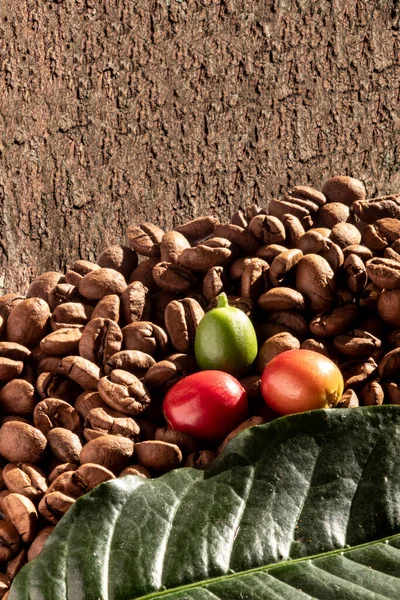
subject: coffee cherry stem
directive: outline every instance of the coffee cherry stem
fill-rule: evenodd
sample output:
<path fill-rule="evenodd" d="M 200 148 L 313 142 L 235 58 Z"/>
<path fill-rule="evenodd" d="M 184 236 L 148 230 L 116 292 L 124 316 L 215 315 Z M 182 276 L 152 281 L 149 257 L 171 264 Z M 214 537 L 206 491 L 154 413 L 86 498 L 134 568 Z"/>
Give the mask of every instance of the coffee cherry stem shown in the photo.
<path fill-rule="evenodd" d="M 228 299 L 226 293 L 222 292 L 218 297 L 217 302 L 217 308 L 221 308 L 228 307 L 229 305 Z"/>

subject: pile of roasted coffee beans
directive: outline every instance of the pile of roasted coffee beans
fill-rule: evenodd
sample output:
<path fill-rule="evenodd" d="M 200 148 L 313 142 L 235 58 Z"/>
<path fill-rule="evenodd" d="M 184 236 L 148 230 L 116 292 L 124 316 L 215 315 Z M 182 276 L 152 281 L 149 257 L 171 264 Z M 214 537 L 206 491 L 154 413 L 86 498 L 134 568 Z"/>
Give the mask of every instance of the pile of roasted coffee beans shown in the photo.
<path fill-rule="evenodd" d="M 340 407 L 400 402 L 400 194 L 367 200 L 362 182 L 342 175 L 325 181 L 321 191 L 298 185 L 281 199 L 272 199 L 262 207 L 254 205 L 233 215 L 230 223 L 220 223 L 214 216 L 202 216 L 166 232 L 153 223 L 134 225 L 127 230 L 128 246 L 115 245 L 105 249 L 95 263 L 77 259 L 65 273 L 47 272 L 34 279 L 25 296 L 11 293 L 0 298 L 0 457 L 0 509 L 5 518 L 0 521 L 0 598 L 5 598 L 12 579 L 24 563 L 37 556 L 53 527 L 78 498 L 102 482 L 131 473 L 152 478 L 180 466 L 202 467 L 214 459 L 221 447 L 199 447 L 195 440 L 167 428 L 162 413 L 162 400 L 169 387 L 198 368 L 192 352 L 196 328 L 205 311 L 215 306 L 216 296 L 224 290 L 232 304 L 250 315 L 258 335 L 259 353 L 253 369 L 241 382 L 248 392 L 250 406 L 249 419 L 227 437 L 232 438 L 237 431 L 273 418 L 259 395 L 260 375 L 265 365 L 279 353 L 292 348 L 307 348 L 327 355 L 339 365 L 346 384 Z"/>

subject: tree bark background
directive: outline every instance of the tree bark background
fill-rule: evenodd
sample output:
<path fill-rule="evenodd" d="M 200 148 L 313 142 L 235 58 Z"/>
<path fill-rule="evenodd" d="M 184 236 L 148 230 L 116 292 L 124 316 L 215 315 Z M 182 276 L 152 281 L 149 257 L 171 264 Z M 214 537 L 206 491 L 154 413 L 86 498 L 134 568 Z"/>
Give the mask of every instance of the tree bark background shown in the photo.
<path fill-rule="evenodd" d="M 400 2 L 396 0 L 21 0 L 0 0 L 0 284 L 3 291 L 24 291 L 37 272 L 62 269 L 76 258 L 95 259 L 107 244 L 124 241 L 126 226 L 148 219 L 168 228 L 200 214 L 211 213 L 227 219 L 236 208 L 254 202 L 264 205 L 270 197 L 279 195 L 295 184 L 309 184 L 319 188 L 324 179 L 335 174 L 349 174 L 364 181 L 369 195 L 400 191 Z"/>

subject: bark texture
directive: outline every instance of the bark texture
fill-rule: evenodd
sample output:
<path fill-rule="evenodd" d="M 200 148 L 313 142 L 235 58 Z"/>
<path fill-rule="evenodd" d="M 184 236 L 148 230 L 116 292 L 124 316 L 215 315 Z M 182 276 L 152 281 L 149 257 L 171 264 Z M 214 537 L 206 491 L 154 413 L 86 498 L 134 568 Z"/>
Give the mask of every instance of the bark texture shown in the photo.
<path fill-rule="evenodd" d="M 281 194 L 294 184 L 310 184 L 317 187 L 332 174 L 348 174 L 363 180 L 370 195 L 400 190 L 400 118 L 399 111 L 400 65 L 399 0 L 47 0 L 0 0 L 0 281 L 3 291 L 23 291 L 36 273 L 63 267 L 77 257 L 93 260 L 107 244 L 123 241 L 126 225 L 148 219 L 168 228 L 207 211 L 226 219 L 236 208 L 256 201 L 262 205 L 271 197 Z"/>

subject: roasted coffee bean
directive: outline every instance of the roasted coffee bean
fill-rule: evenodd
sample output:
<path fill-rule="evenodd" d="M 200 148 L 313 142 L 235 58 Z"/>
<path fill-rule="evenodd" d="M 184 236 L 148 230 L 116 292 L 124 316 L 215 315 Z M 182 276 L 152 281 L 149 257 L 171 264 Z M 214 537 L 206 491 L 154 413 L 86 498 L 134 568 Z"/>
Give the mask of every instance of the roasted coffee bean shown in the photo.
<path fill-rule="evenodd" d="M 104 402 L 112 408 L 129 416 L 133 416 L 138 415 L 148 408 L 151 399 L 147 389 L 139 379 L 132 374 L 121 370 L 116 369 L 111 372 L 109 376 L 103 377 L 99 380 L 98 389 L 99 393 Z"/>
<path fill-rule="evenodd" d="M 308 186 L 297 185 L 299 186 L 294 186 L 288 195 L 291 199 L 296 200 L 307 200 L 313 202 L 318 207 L 322 207 L 326 202 L 326 197 L 322 192 Z"/>
<path fill-rule="evenodd" d="M 193 242 L 201 240 L 209 236 L 213 231 L 218 222 L 218 219 L 212 216 L 202 216 L 175 227 L 175 231 L 176 231 L 182 234 L 189 240 Z"/>
<path fill-rule="evenodd" d="M 295 275 L 295 271 L 299 262 L 303 256 L 302 250 L 294 249 L 286 250 L 274 258 L 271 264 L 269 272 L 269 276 L 271 283 L 275 286 L 285 285 L 294 280 Z"/>
<path fill-rule="evenodd" d="M 139 464 L 140 464 L 151 470 L 166 472 L 171 470 L 177 468 L 182 461 L 182 453 L 178 446 L 164 441 L 156 440 L 152 440 L 150 441 L 146 441 L 135 444 L 134 455 Z"/>
<path fill-rule="evenodd" d="M 17 530 L 12 523 L 5 520 L 0 520 L 0 562 L 7 562 L 13 558 L 19 551 L 21 542 L 20 536 Z"/>
<path fill-rule="evenodd" d="M 365 331 L 356 329 L 349 333 L 335 337 L 333 342 L 337 350 L 342 354 L 350 358 L 367 358 L 373 355 L 381 346 L 381 341 L 373 335 Z"/>
<path fill-rule="evenodd" d="M 120 312 L 120 300 L 117 294 L 111 294 L 106 296 L 105 296 L 98 302 L 93 310 L 91 317 L 93 319 L 97 318 L 110 319 L 117 323 L 119 322 Z"/>
<path fill-rule="evenodd" d="M 30 348 L 38 344 L 47 331 L 50 314 L 50 309 L 46 301 L 40 298 L 29 298 L 18 303 L 12 310 L 8 317 L 6 327 L 7 340 L 11 342 L 16 342 Z"/>
<path fill-rule="evenodd" d="M 20 379 L 14 379 L 6 384 L 0 391 L 0 407 L 3 415 L 7 415 L 30 416 L 33 412 L 36 403 L 34 387 L 27 381 Z"/>
<path fill-rule="evenodd" d="M 88 442 L 83 447 L 81 451 L 80 458 L 81 465 L 88 463 L 92 463 L 103 466 L 114 474 L 117 475 L 127 466 L 131 459 L 134 449 L 134 445 L 133 441 L 125 437 L 112 435 L 104 435 Z"/>
<path fill-rule="evenodd" d="M 331 311 L 322 313 L 316 316 L 309 324 L 310 331 L 317 337 L 334 337 L 343 334 L 353 326 L 359 315 L 359 307 L 355 304 L 346 304 Z"/>
<path fill-rule="evenodd" d="M 21 569 L 27 562 L 27 550 L 24 548 L 10 561 L 7 564 L 5 572 L 5 577 L 12 581 L 16 576 Z M 7 600 L 7 594 L 3 596 L 0 596 L 3 600 Z"/>
<path fill-rule="evenodd" d="M 67 462 L 78 463 L 79 461 L 79 456 L 82 449 L 82 444 L 79 437 L 74 433 L 68 429 L 60 427 L 56 427 L 47 432 L 47 440 L 53 455 L 63 463 Z"/>
<path fill-rule="evenodd" d="M 161 356 L 166 353 L 168 342 L 168 336 L 162 328 L 148 321 L 141 321 L 136 323 L 131 323 L 122 329 L 124 347 L 128 350 L 134 350 L 146 353 L 152 356 L 160 355 Z"/>
<path fill-rule="evenodd" d="M 64 303 L 71 302 L 80 302 L 84 299 L 80 295 L 77 287 L 71 284 L 65 283 L 58 283 L 49 294 L 48 304 L 52 312 L 56 307 Z"/>
<path fill-rule="evenodd" d="M 184 298 L 186 299 L 171 302 L 167 307 L 165 313 L 165 322 L 167 331 L 172 344 L 177 351 L 185 353 L 193 348 L 195 335 L 197 327 L 201 319 L 205 314 L 199 303 L 195 300 L 191 298 Z"/>
<path fill-rule="evenodd" d="M 286 243 L 289 248 L 297 247 L 298 240 L 305 234 L 305 230 L 300 220 L 296 216 L 288 214 L 282 216 L 282 221 L 285 227 Z"/>
<path fill-rule="evenodd" d="M 156 363 L 150 367 L 144 377 L 144 381 L 145 385 L 152 389 L 158 389 L 165 393 L 173 385 L 189 374 L 194 373 L 197 369 L 197 365 L 194 356 L 181 353 L 169 355 L 166 359 Z"/>
<path fill-rule="evenodd" d="M 44 372 L 39 375 L 36 384 L 36 388 L 41 398 L 45 398 L 49 397 L 62 399 L 71 402 L 73 402 L 77 396 L 82 392 L 81 388 L 73 381 L 63 374 L 58 372 L 58 367 L 61 363 L 61 360 L 58 364 L 56 372 Z M 69 357 L 72 358 L 79 358 L 77 357 Z"/>
<path fill-rule="evenodd" d="M 384 398 L 384 392 L 381 385 L 378 381 L 371 381 L 359 392 L 359 396 L 361 401 L 363 405 L 368 406 L 382 405 Z"/>
<path fill-rule="evenodd" d="M 341 248 L 345 248 L 350 245 L 356 245 L 360 244 L 361 240 L 361 234 L 359 230 L 353 225 L 349 223 L 337 223 L 332 229 L 330 236 L 330 239 L 335 243 Z"/>
<path fill-rule="evenodd" d="M 26 423 L 15 421 L 11 421 L 2 425 L 0 429 L 0 454 L 12 463 L 21 463 L 26 462 L 39 463 L 43 457 L 47 444 L 47 440 L 40 430 Z"/>
<path fill-rule="evenodd" d="M 292 310 L 293 311 L 279 311 L 273 312 L 269 314 L 269 321 L 274 324 L 283 326 L 289 331 L 295 333 L 293 334 L 300 337 L 309 336 L 309 331 L 308 324 L 306 320 L 302 314 L 296 311 Z"/>
<path fill-rule="evenodd" d="M 344 223 L 349 221 L 351 216 L 350 207 L 340 202 L 330 202 L 321 208 L 319 215 L 321 222 L 327 227 L 331 229 L 338 223 Z"/>
<path fill-rule="evenodd" d="M 259 351 L 256 364 L 258 373 L 262 374 L 265 367 L 273 358 L 285 351 L 300 348 L 300 343 L 298 339 L 289 333 L 280 333 L 271 337 L 263 343 Z"/>
<path fill-rule="evenodd" d="M 23 361 L 15 361 L 11 359 L 3 357 L 0 357 L 0 383 L 4 383 L 18 377 L 21 373 L 24 367 Z"/>
<path fill-rule="evenodd" d="M 359 401 L 357 396 L 354 390 L 348 389 L 342 395 L 336 406 L 336 408 L 355 408 L 359 407 Z"/>
<path fill-rule="evenodd" d="M 101 435 L 120 435 L 126 437 L 135 441 L 139 441 L 139 435 L 140 431 L 139 427 L 134 420 L 119 412 L 109 408 L 94 408 L 86 416 L 84 426 L 84 438 L 89 441 Z"/>
<path fill-rule="evenodd" d="M 19 303 L 25 299 L 23 296 L 16 294 L 7 294 L 0 297 L 0 336 L 4 336 L 3 335 L 6 329 L 6 325 L 8 317 L 12 309 Z"/>
<path fill-rule="evenodd" d="M 79 259 L 74 261 L 72 265 L 71 270 L 72 270 L 77 273 L 83 277 L 92 272 L 100 269 L 100 266 L 95 263 L 91 261 Z"/>
<path fill-rule="evenodd" d="M 247 229 L 264 245 L 274 244 L 275 243 L 280 244 L 285 240 L 286 236 L 284 225 L 280 220 L 275 217 L 268 215 L 256 215 L 250 222 Z"/>
<path fill-rule="evenodd" d="M 364 222 L 371 224 L 383 218 L 389 218 L 400 219 L 400 194 L 394 194 L 377 198 L 364 200 L 356 200 L 351 206 L 352 212 Z"/>
<path fill-rule="evenodd" d="M 78 483 L 85 493 L 93 489 L 101 483 L 115 478 L 114 474 L 108 469 L 101 465 L 92 463 L 86 463 L 82 465 L 73 473 L 72 478 L 75 483 Z"/>
<path fill-rule="evenodd" d="M 366 247 L 362 245 L 350 245 L 343 249 L 343 254 L 345 259 L 346 259 L 352 254 L 356 255 L 360 258 L 365 262 L 371 258 L 372 258 L 372 252 Z"/>
<path fill-rule="evenodd" d="M 107 295 L 114 294 L 121 295 L 127 286 L 126 281 L 122 274 L 113 269 L 105 268 L 100 268 L 85 275 L 79 285 L 79 293 L 85 298 L 92 300 L 99 300 Z"/>
<path fill-rule="evenodd" d="M 253 256 L 261 245 L 261 243 L 251 231 L 232 224 L 217 224 L 214 229 L 214 236 L 225 238 L 233 243 L 237 246 L 245 253 Z"/>
<path fill-rule="evenodd" d="M 161 228 L 151 223 L 146 222 L 136 226 L 128 227 L 127 234 L 130 246 L 140 255 L 148 257 L 156 257 L 160 256 L 160 246 L 164 232 Z"/>
<path fill-rule="evenodd" d="M 25 496 L 17 493 L 11 493 L 4 499 L 3 506 L 3 510 L 6 520 L 13 525 L 18 532 L 21 538 L 24 543 L 30 543 L 35 536 L 37 530 L 38 520 L 38 516 L 37 511 L 32 501 Z"/>
<path fill-rule="evenodd" d="M 300 347 L 303 349 L 311 350 L 329 358 L 333 355 L 332 354 L 325 343 L 316 340 L 311 338 L 302 342 Z"/>
<path fill-rule="evenodd" d="M 383 382 L 382 386 L 384 391 L 384 398 L 388 400 L 390 404 L 400 405 L 400 386 L 395 382 Z"/>
<path fill-rule="evenodd" d="M 270 290 L 259 296 L 257 303 L 261 309 L 268 312 L 272 312 L 282 310 L 286 311 L 289 310 L 304 310 L 306 306 L 305 298 L 302 294 L 291 288 L 282 287 L 278 287 Z"/>
<path fill-rule="evenodd" d="M 389 379 L 398 379 L 400 372 L 400 348 L 395 348 L 386 354 L 383 358 L 379 364 L 379 376 L 382 380 Z"/>
<path fill-rule="evenodd" d="M 31 545 L 28 551 L 27 557 L 29 562 L 30 561 L 37 557 L 40 553 L 47 539 L 54 529 L 54 526 L 47 526 L 42 528 L 36 536 Z"/>
<path fill-rule="evenodd" d="M 380 316 L 382 320 L 391 326 L 396 328 L 400 327 L 400 289 L 393 290 L 385 290 L 379 295 L 379 299 L 377 305 L 378 311 Z M 1 397 L 1 391 L 0 393 L 0 399 Z"/>
<path fill-rule="evenodd" d="M 326 240 L 326 236 L 322 235 L 320 232 L 315 229 L 311 229 L 304 233 L 299 239 L 296 246 L 304 254 L 318 254 L 323 246 Z"/>
<path fill-rule="evenodd" d="M 249 298 L 241 297 L 243 296 L 227 295 L 229 306 L 237 308 L 243 311 L 247 316 L 251 317 L 253 310 L 253 301 Z M 217 307 L 218 298 L 214 298 L 207 308 L 207 311 Z"/>
<path fill-rule="evenodd" d="M 108 375 L 115 369 L 121 369 L 130 372 L 139 378 L 143 377 L 151 366 L 155 364 L 155 359 L 150 355 L 140 351 L 130 350 L 123 350 L 115 354 L 105 363 L 104 368 L 105 374 Z"/>
<path fill-rule="evenodd" d="M 376 257 L 367 261 L 366 266 L 367 273 L 372 282 L 384 289 L 396 289 L 400 288 L 400 263 L 389 259 Z"/>
<path fill-rule="evenodd" d="M 343 376 L 344 382 L 344 389 L 346 390 L 350 388 L 357 390 L 377 375 L 378 367 L 374 359 L 370 358 L 364 362 L 357 360 L 351 360 L 341 364 L 339 366 Z"/>
<path fill-rule="evenodd" d="M 351 177 L 345 176 L 335 176 L 325 181 L 321 189 L 323 194 L 325 195 L 328 202 L 339 202 L 350 206 L 355 201 L 364 201 L 366 196 L 365 188 L 362 182 Z"/>
<path fill-rule="evenodd" d="M 301 222 L 303 226 L 307 229 L 312 226 L 312 221 L 308 208 L 299 205 L 291 201 L 287 198 L 282 200 L 273 198 L 268 202 L 268 208 L 269 214 L 274 216 L 278 218 L 278 219 L 282 219 L 285 214 L 289 214 L 297 217 Z"/>
<path fill-rule="evenodd" d="M 96 390 L 100 379 L 100 371 L 99 367 L 88 360 L 79 356 L 69 356 L 62 359 L 59 366 L 59 370 L 83 388 L 87 390 Z"/>
<path fill-rule="evenodd" d="M 3 468 L 3 475 L 4 481 L 9 491 L 22 494 L 31 500 L 35 503 L 38 502 L 47 490 L 48 486 L 44 472 L 36 465 L 29 463 L 21 463 L 17 465 L 9 463 Z"/>
<path fill-rule="evenodd" d="M 190 454 L 187 458 L 184 467 L 192 467 L 201 469 L 206 467 L 209 464 L 214 461 L 217 456 L 217 452 L 209 450 L 203 450 L 198 452 Z"/>
<path fill-rule="evenodd" d="M 344 270 L 348 286 L 351 291 L 356 294 L 359 294 L 367 284 L 368 278 L 366 266 L 360 257 L 354 254 L 350 254 L 347 258 L 344 263 Z"/>
<path fill-rule="evenodd" d="M 242 228 L 246 228 L 248 224 L 248 221 L 243 211 L 239 210 L 234 213 L 233 214 L 231 218 L 230 223 L 241 227 Z"/>
<path fill-rule="evenodd" d="M 101 267 L 115 270 L 121 273 L 126 280 L 131 273 L 138 265 L 138 257 L 135 251 L 126 246 L 118 245 L 113 245 L 106 248 L 100 255 L 97 260 L 97 264 Z"/>
<path fill-rule="evenodd" d="M 383 290 L 373 282 L 369 282 L 362 290 L 359 296 L 358 302 L 361 307 L 365 308 L 373 312 L 377 311 L 378 302 L 381 294 Z"/>
<path fill-rule="evenodd" d="M 64 473 L 72 471 L 76 471 L 79 467 L 79 465 L 75 463 L 63 463 L 54 468 L 49 475 L 48 480 L 50 484 L 52 484 L 58 476 Z"/>
<path fill-rule="evenodd" d="M 178 446 L 184 456 L 194 452 L 198 451 L 199 447 L 197 442 L 187 435 L 181 432 L 171 429 L 167 427 L 160 427 L 155 433 L 155 440 L 166 442 Z"/>
<path fill-rule="evenodd" d="M 150 317 L 151 308 L 149 291 L 140 281 L 134 281 L 127 286 L 121 297 L 121 315 L 125 323 L 128 324 L 143 320 L 144 321 Z"/>
<path fill-rule="evenodd" d="M 127 475 L 135 475 L 143 478 L 146 479 L 151 477 L 150 471 L 145 467 L 141 465 L 129 465 L 123 469 L 119 474 L 119 477 L 123 477 Z"/>
<path fill-rule="evenodd" d="M 81 303 L 73 302 L 67 302 L 69 303 L 62 304 L 56 307 L 51 317 L 50 324 L 53 331 L 66 328 L 82 328 L 90 318 L 93 311 L 93 307 Z"/>
<path fill-rule="evenodd" d="M 261 416 L 252 416 L 246 420 L 233 430 L 228 435 L 221 444 L 218 449 L 218 452 L 221 452 L 231 440 L 243 431 L 251 427 L 264 424 L 266 420 Z"/>
<path fill-rule="evenodd" d="M 388 247 L 392 243 L 396 241 L 400 236 L 400 224 L 398 220 L 399 219 L 385 218 L 377 221 L 372 225 L 366 226 L 362 235 L 363 243 L 370 249 L 376 251 L 381 251 Z"/>
<path fill-rule="evenodd" d="M 160 247 L 161 261 L 166 262 L 173 263 L 177 263 L 179 257 L 183 250 L 190 247 L 190 244 L 187 238 L 182 234 L 177 231 L 170 231 L 163 234 Z"/>
<path fill-rule="evenodd" d="M 117 323 L 109 319 L 96 318 L 91 320 L 84 329 L 79 344 L 79 354 L 84 358 L 101 367 L 116 353 L 121 350 L 123 336 L 120 328 Z"/>
<path fill-rule="evenodd" d="M 300 259 L 297 265 L 296 274 L 296 289 L 306 297 L 311 312 L 316 313 L 328 310 L 333 306 L 335 298 L 335 284 L 334 273 L 325 259 L 315 254 L 308 254 Z"/>
<path fill-rule="evenodd" d="M 195 285 L 196 279 L 190 270 L 180 265 L 170 262 L 160 262 L 153 268 L 153 276 L 154 280 L 161 289 L 168 291 L 178 292 L 182 293 L 187 292 Z"/>
<path fill-rule="evenodd" d="M 87 413 L 93 408 L 102 407 L 107 406 L 102 399 L 98 392 L 83 391 L 77 398 L 74 404 L 74 408 L 83 419 L 85 418 Z"/>
<path fill-rule="evenodd" d="M 131 274 L 129 279 L 129 283 L 134 283 L 132 282 L 138 281 L 144 285 L 148 290 L 150 294 L 154 294 L 159 291 L 159 288 L 155 282 L 153 276 L 153 268 L 160 262 L 159 258 L 149 258 L 142 261 L 139 265 Z"/>
<path fill-rule="evenodd" d="M 39 504 L 38 509 L 41 515 L 49 522 L 55 525 L 73 505 L 76 500 L 60 492 L 56 491 L 47 494 L 42 498 Z"/>
<path fill-rule="evenodd" d="M 205 299 L 210 302 L 217 296 L 221 293 L 225 291 L 228 282 L 226 277 L 224 271 L 223 267 L 216 267 L 212 267 L 212 268 L 208 270 L 204 278 L 203 283 L 202 292 Z"/>
<path fill-rule="evenodd" d="M 40 341 L 40 348 L 45 352 L 54 356 L 65 356 L 78 352 L 80 339 L 81 341 L 82 333 L 81 328 L 67 328 L 65 329 L 58 329 L 49 334 Z"/>
<path fill-rule="evenodd" d="M 87 489 L 85 485 L 80 485 L 80 478 L 74 478 L 74 473 L 76 472 L 69 470 L 71 471 L 66 471 L 58 476 L 50 485 L 46 494 L 47 496 L 53 492 L 60 492 L 63 494 L 76 500 L 89 490 Z M 80 464 L 76 464 L 77 470 L 78 470 Z"/>
<path fill-rule="evenodd" d="M 268 275 L 269 267 L 267 262 L 259 258 L 252 258 L 246 262 L 241 279 L 241 297 L 248 297 L 255 300 L 268 289 L 269 279 Z"/>
<path fill-rule="evenodd" d="M 28 289 L 26 297 L 29 298 L 42 298 L 49 305 L 49 298 L 50 294 L 64 276 L 61 272 L 50 271 L 42 274 L 36 277 L 31 284 Z"/>
<path fill-rule="evenodd" d="M 275 257 L 282 253 L 282 252 L 286 252 L 287 248 L 284 246 L 277 244 L 270 244 L 262 247 L 258 249 L 255 256 L 262 259 L 271 264 Z M 231 275 L 232 278 L 232 272 Z"/>
<path fill-rule="evenodd" d="M 7 358 L 16 361 L 20 361 L 25 362 L 31 355 L 31 351 L 26 347 L 20 344 L 12 342 L 0 342 L 0 358 Z"/>
<path fill-rule="evenodd" d="M 204 272 L 215 266 L 220 266 L 225 267 L 231 262 L 232 252 L 229 248 L 221 247 L 210 247 L 203 244 L 190 248 L 185 249 L 180 255 L 178 259 L 178 263 L 190 270 Z"/>
<path fill-rule="evenodd" d="M 41 431 L 46 436 L 52 428 L 64 428 L 78 434 L 81 430 L 81 421 L 78 412 L 67 402 L 60 399 L 52 398 L 46 398 L 37 404 L 33 412 L 33 419 L 35 427 Z"/>

